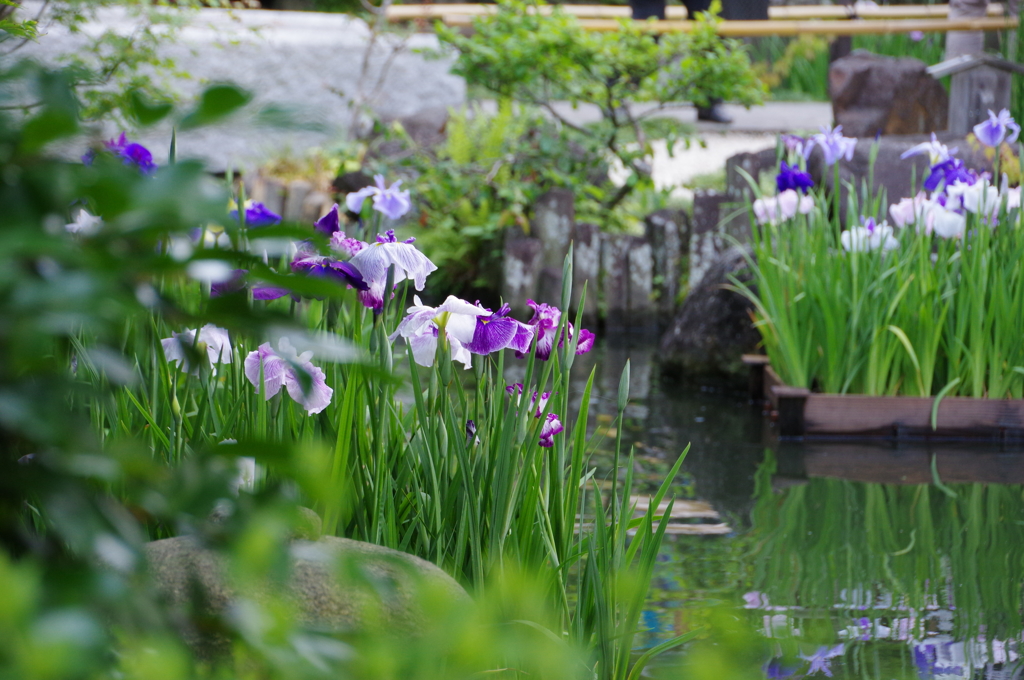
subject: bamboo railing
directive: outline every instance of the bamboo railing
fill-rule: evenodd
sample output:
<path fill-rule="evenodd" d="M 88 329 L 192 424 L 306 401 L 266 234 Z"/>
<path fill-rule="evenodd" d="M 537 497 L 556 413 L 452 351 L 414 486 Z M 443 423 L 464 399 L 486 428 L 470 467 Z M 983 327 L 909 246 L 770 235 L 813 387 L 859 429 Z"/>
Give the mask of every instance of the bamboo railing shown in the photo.
<path fill-rule="evenodd" d="M 948 5 L 897 5 L 860 8 L 849 5 L 819 5 L 770 7 L 768 21 L 720 21 L 717 26 L 718 34 L 725 36 L 753 36 L 814 34 L 831 35 L 903 33 L 912 31 L 939 32 L 954 30 L 1002 30 L 1016 28 L 1017 19 L 1003 16 L 1005 8 L 999 3 L 991 3 L 984 18 L 947 19 Z M 393 22 L 426 19 L 440 20 L 451 26 L 470 26 L 475 17 L 496 12 L 498 6 L 491 4 L 452 3 L 435 4 L 393 5 L 387 8 L 386 17 Z M 597 31 L 614 31 L 620 28 L 619 19 L 630 17 L 630 8 L 626 6 L 558 5 L 562 12 L 578 17 L 581 27 Z M 672 6 L 666 8 L 666 20 L 643 22 L 643 29 L 654 33 L 661 33 L 692 30 L 693 22 L 686 19 L 686 7 Z M 547 5 L 533 9 L 549 15 L 555 6 Z"/>

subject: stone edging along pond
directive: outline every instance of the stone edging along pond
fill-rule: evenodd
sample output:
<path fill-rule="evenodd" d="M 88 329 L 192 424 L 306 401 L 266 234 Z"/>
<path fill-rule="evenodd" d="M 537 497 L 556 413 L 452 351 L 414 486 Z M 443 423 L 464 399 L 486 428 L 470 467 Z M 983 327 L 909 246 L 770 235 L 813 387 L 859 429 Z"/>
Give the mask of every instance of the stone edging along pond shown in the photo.
<path fill-rule="evenodd" d="M 849 394 L 826 394 L 786 385 L 772 368 L 766 355 L 744 355 L 743 363 L 750 367 L 750 395 L 753 402 L 764 401 L 782 439 L 922 439 L 932 441 L 971 439 L 1004 442 L 1024 442 L 1024 399 L 983 399 L 967 397 L 942 397 L 876 396 Z"/>

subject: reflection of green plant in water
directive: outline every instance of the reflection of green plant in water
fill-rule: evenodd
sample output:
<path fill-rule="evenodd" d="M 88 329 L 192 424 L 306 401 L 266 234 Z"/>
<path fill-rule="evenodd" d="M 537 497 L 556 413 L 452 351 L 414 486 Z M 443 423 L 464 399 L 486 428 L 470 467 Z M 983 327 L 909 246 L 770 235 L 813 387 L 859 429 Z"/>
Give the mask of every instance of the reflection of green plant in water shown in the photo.
<path fill-rule="evenodd" d="M 755 589 L 765 592 L 771 605 L 797 606 L 813 611 L 837 606 L 852 610 L 865 605 L 871 609 L 891 594 L 892 604 L 877 605 L 878 610 L 890 610 L 901 603 L 919 612 L 929 605 L 955 609 L 956 637 L 977 635 L 984 627 L 989 639 L 1017 637 L 1023 629 L 1020 614 L 1024 576 L 1024 503 L 1021 486 L 972 484 L 950 485 L 956 497 L 950 497 L 932 485 L 885 485 L 816 478 L 778 494 L 771 492 L 771 477 L 776 467 L 770 455 L 757 474 L 752 554 L 755 564 Z"/>

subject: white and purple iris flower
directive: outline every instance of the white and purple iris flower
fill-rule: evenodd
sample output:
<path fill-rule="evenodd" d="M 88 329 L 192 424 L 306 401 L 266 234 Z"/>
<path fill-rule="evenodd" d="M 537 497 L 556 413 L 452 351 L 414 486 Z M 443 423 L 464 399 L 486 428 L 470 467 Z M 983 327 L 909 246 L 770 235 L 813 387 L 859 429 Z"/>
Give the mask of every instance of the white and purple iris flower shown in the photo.
<path fill-rule="evenodd" d="M 402 280 L 411 279 L 417 291 L 422 291 L 425 285 L 426 277 L 438 268 L 427 257 L 412 245 L 415 239 L 398 241 L 392 229 L 382 235 L 378 235 L 375 243 L 367 244 L 356 252 L 349 262 L 358 269 L 369 288 L 360 291 L 360 298 L 364 305 L 379 311 L 383 306 L 388 268 L 394 265 L 395 269 L 393 283 L 397 284 Z"/>
<path fill-rule="evenodd" d="M 833 165 L 842 158 L 851 161 L 857 142 L 857 138 L 850 138 L 842 136 L 842 125 L 833 127 L 825 126 L 820 127 L 821 132 L 812 136 L 806 145 L 804 151 L 805 157 L 809 157 L 814 146 L 820 147 L 824 155 L 825 166 Z"/>
<path fill-rule="evenodd" d="M 752 207 L 758 224 L 777 224 L 782 221 L 792 219 L 798 214 L 808 214 L 814 209 L 814 199 L 809 196 L 802 196 L 793 188 L 782 191 L 776 197 L 763 197 L 756 200 Z"/>
<path fill-rule="evenodd" d="M 278 344 L 278 349 L 274 350 L 269 343 L 265 343 L 248 355 L 244 362 L 245 377 L 256 387 L 257 394 L 262 393 L 267 401 L 285 388 L 291 398 L 301 405 L 311 415 L 322 412 L 330 403 L 333 393 L 333 389 L 326 385 L 324 371 L 311 363 L 312 352 L 308 351 L 299 356 L 286 337 L 281 339 Z M 262 390 L 260 384 L 261 373 L 263 380 Z"/>
<path fill-rule="evenodd" d="M 860 252 L 880 250 L 888 251 L 899 247 L 899 242 L 893 235 L 893 229 L 884 221 L 879 225 L 872 217 L 862 218 L 862 226 L 852 226 L 841 234 L 840 238 L 842 246 L 847 252 Z"/>
<path fill-rule="evenodd" d="M 558 308 L 544 303 L 537 303 L 532 300 L 527 300 L 527 305 L 533 309 L 534 313 L 527 325 L 533 327 L 538 339 L 536 352 L 537 358 L 545 361 L 549 359 L 554 345 L 555 336 L 561 319 L 561 313 Z M 595 338 L 594 334 L 585 329 L 581 328 L 575 354 L 579 355 L 589 352 L 593 346 Z M 569 338 L 572 339 L 574 331 L 572 324 L 568 323 Z M 517 351 L 516 356 L 523 359 L 524 352 Z M 562 337 L 557 346 L 562 347 L 564 340 L 564 332 Z"/>
<path fill-rule="evenodd" d="M 901 154 L 900 158 L 904 159 L 925 153 L 929 155 L 931 165 L 933 166 L 949 160 L 957 152 L 958 148 L 949 149 L 938 141 L 936 134 L 932 132 L 930 141 L 919 143 Z"/>
<path fill-rule="evenodd" d="M 476 327 L 472 341 L 466 346 L 471 353 L 485 355 L 508 348 L 521 353 L 528 352 L 534 336 L 534 328 L 509 317 L 510 305 L 504 304 L 498 311 L 488 316 L 477 316 Z"/>
<path fill-rule="evenodd" d="M 276 225 L 282 221 L 282 217 L 272 211 L 260 202 L 256 202 L 248 199 L 245 204 L 245 218 L 246 226 L 250 228 L 256 228 Z M 237 208 L 230 210 L 230 216 L 237 221 L 240 217 Z"/>
<path fill-rule="evenodd" d="M 997 114 L 990 110 L 988 111 L 989 119 L 973 127 L 974 136 L 983 144 L 990 147 L 998 147 L 1004 142 L 1011 144 L 1015 142 L 1020 134 L 1021 128 L 1014 120 L 1007 109 L 1003 109 Z"/>
<path fill-rule="evenodd" d="M 408 190 L 404 191 L 399 190 L 402 180 L 398 180 L 387 188 L 383 175 L 374 175 L 375 184 L 346 195 L 346 206 L 352 212 L 357 214 L 361 211 L 364 199 L 372 197 L 373 201 L 373 209 L 383 214 L 390 219 L 397 220 L 408 212 L 411 208 L 410 194 Z"/>
<path fill-rule="evenodd" d="M 232 360 L 232 348 L 228 331 L 211 324 L 207 324 L 198 330 L 198 339 L 196 329 L 190 329 L 180 333 L 172 333 L 172 337 L 163 339 L 161 341 L 166 360 L 175 363 L 182 371 L 199 374 L 199 366 L 192 367 L 189 360 L 189 354 L 206 352 L 210 367 L 216 375 L 216 363 L 230 364 Z"/>
<path fill-rule="evenodd" d="M 545 420 L 540 433 L 539 444 L 542 447 L 549 448 L 553 447 L 554 443 L 553 439 L 554 435 L 558 434 L 564 431 L 564 427 L 555 413 L 549 413 Z"/>
<path fill-rule="evenodd" d="M 401 335 L 409 345 L 416 363 L 427 368 L 433 365 L 437 349 L 438 337 L 443 334 L 450 349 L 452 360 L 463 363 L 466 369 L 471 368 L 472 362 L 469 346 L 473 343 L 479 318 L 493 316 L 491 311 L 452 296 L 448 297 L 443 304 L 437 307 L 429 307 L 422 304 L 419 296 L 414 296 L 414 305 L 408 308 L 408 315 L 401 321 L 393 334 L 388 338 L 392 342 Z"/>

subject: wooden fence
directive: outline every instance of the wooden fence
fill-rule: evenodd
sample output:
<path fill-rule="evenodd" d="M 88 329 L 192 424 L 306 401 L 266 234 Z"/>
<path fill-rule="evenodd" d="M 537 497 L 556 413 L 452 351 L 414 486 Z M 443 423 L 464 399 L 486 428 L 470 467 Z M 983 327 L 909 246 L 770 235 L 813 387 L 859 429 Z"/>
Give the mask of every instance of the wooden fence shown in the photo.
<path fill-rule="evenodd" d="M 1003 4 L 991 3 L 987 10 L 988 17 L 980 18 L 947 19 L 949 5 L 915 5 L 860 7 L 849 5 L 818 5 L 769 8 L 769 21 L 724 20 L 717 23 L 717 32 L 724 36 L 796 35 L 803 34 L 838 35 L 904 33 L 913 31 L 932 32 L 1012 29 L 1017 26 L 1017 18 L 1004 16 Z M 451 26 L 471 26 L 474 18 L 496 12 L 498 6 L 491 4 L 452 3 L 442 4 L 392 5 L 386 9 L 388 21 L 439 20 Z M 557 5 L 562 12 L 578 17 L 581 26 L 589 30 L 612 31 L 621 29 L 620 19 L 630 17 L 630 7 L 624 6 Z M 643 30 L 660 33 L 691 30 L 695 23 L 687 19 L 685 7 L 671 6 L 666 8 L 666 19 L 641 22 Z M 543 14 L 550 14 L 555 6 L 533 8 Z"/>

